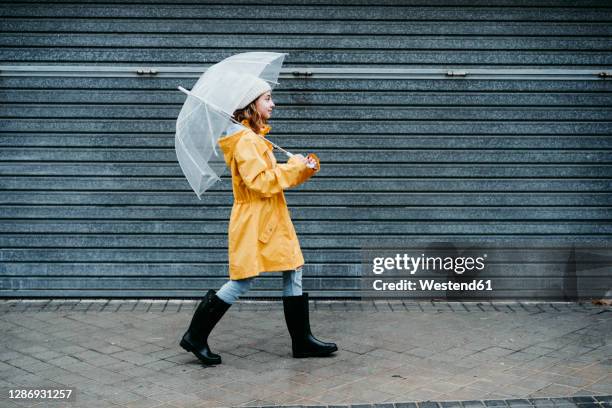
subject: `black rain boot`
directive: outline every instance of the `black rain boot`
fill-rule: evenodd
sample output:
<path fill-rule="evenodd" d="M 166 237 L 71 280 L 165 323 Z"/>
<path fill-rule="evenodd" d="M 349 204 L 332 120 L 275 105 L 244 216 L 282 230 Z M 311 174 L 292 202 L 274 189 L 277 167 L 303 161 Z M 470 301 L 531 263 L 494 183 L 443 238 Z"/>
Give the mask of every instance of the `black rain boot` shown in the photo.
<path fill-rule="evenodd" d="M 197 307 L 188 330 L 184 334 L 179 345 L 187 351 L 191 352 L 203 363 L 207 365 L 212 365 L 221 364 L 221 356 L 212 352 L 207 343 L 208 337 L 211 331 L 231 305 L 225 302 L 217 296 L 215 291 L 211 289 Z"/>
<path fill-rule="evenodd" d="M 332 353 L 338 350 L 337 345 L 333 343 L 322 342 L 314 337 L 311 332 L 309 318 L 309 312 L 308 293 L 304 293 L 300 296 L 283 296 L 284 315 L 292 341 L 292 350 L 294 358 L 314 357 L 321 357 L 328 356 Z"/>

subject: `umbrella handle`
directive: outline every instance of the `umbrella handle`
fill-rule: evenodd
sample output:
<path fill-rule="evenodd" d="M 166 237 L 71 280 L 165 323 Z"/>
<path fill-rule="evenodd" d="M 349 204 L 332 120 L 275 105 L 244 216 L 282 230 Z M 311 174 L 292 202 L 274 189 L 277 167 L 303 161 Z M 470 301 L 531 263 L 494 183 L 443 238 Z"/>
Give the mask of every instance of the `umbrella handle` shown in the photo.
<path fill-rule="evenodd" d="M 284 153 L 287 157 L 291 158 L 294 154 L 282 148 L 276 144 L 267 139 L 266 140 L 268 141 L 275 147 Z M 264 137 L 260 135 L 262 138 Z"/>

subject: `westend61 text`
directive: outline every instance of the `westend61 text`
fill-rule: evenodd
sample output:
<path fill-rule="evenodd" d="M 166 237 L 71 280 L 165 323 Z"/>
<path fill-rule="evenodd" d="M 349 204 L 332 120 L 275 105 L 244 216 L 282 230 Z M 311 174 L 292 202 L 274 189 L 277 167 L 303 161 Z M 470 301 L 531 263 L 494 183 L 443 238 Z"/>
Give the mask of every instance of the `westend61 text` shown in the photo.
<path fill-rule="evenodd" d="M 450 281 L 446 282 L 436 282 L 433 280 L 418 280 L 418 284 L 411 280 L 403 279 L 395 282 L 385 282 L 382 280 L 375 280 L 372 285 L 374 290 L 381 291 L 385 290 L 398 291 L 411 291 L 418 290 L 429 291 L 434 290 L 438 291 L 442 290 L 477 291 L 491 291 L 492 289 L 491 280 L 473 280 L 469 282 L 454 282 Z"/>

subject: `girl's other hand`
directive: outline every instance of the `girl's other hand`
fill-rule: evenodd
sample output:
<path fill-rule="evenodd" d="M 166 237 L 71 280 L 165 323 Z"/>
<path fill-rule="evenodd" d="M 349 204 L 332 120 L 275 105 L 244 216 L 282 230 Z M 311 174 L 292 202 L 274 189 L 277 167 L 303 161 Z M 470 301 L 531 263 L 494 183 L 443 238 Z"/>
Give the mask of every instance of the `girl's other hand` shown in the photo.
<path fill-rule="evenodd" d="M 316 169 L 317 165 L 317 161 L 314 158 L 310 157 L 305 157 L 301 154 L 296 154 L 293 156 L 297 158 L 297 159 L 302 161 L 307 167 L 312 169 Z"/>
<path fill-rule="evenodd" d="M 307 158 L 306 159 L 306 164 L 309 168 L 313 169 L 315 168 L 317 164 L 315 160 L 313 158 L 309 157 Z"/>

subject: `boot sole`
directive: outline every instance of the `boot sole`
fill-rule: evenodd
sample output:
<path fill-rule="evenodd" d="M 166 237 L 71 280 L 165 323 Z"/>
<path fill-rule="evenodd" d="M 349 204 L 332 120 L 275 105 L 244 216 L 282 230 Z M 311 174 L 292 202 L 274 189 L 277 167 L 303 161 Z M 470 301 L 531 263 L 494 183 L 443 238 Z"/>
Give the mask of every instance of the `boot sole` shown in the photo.
<path fill-rule="evenodd" d="M 330 355 L 338 350 L 336 346 L 333 350 L 316 352 L 293 352 L 293 357 L 296 358 L 320 357 L 325 357 Z"/>
<path fill-rule="evenodd" d="M 221 359 L 217 360 L 211 360 L 206 358 L 200 354 L 195 351 L 191 344 L 186 341 L 183 338 L 180 342 L 180 346 L 187 351 L 193 353 L 203 364 L 208 365 L 216 365 L 221 364 Z"/>

